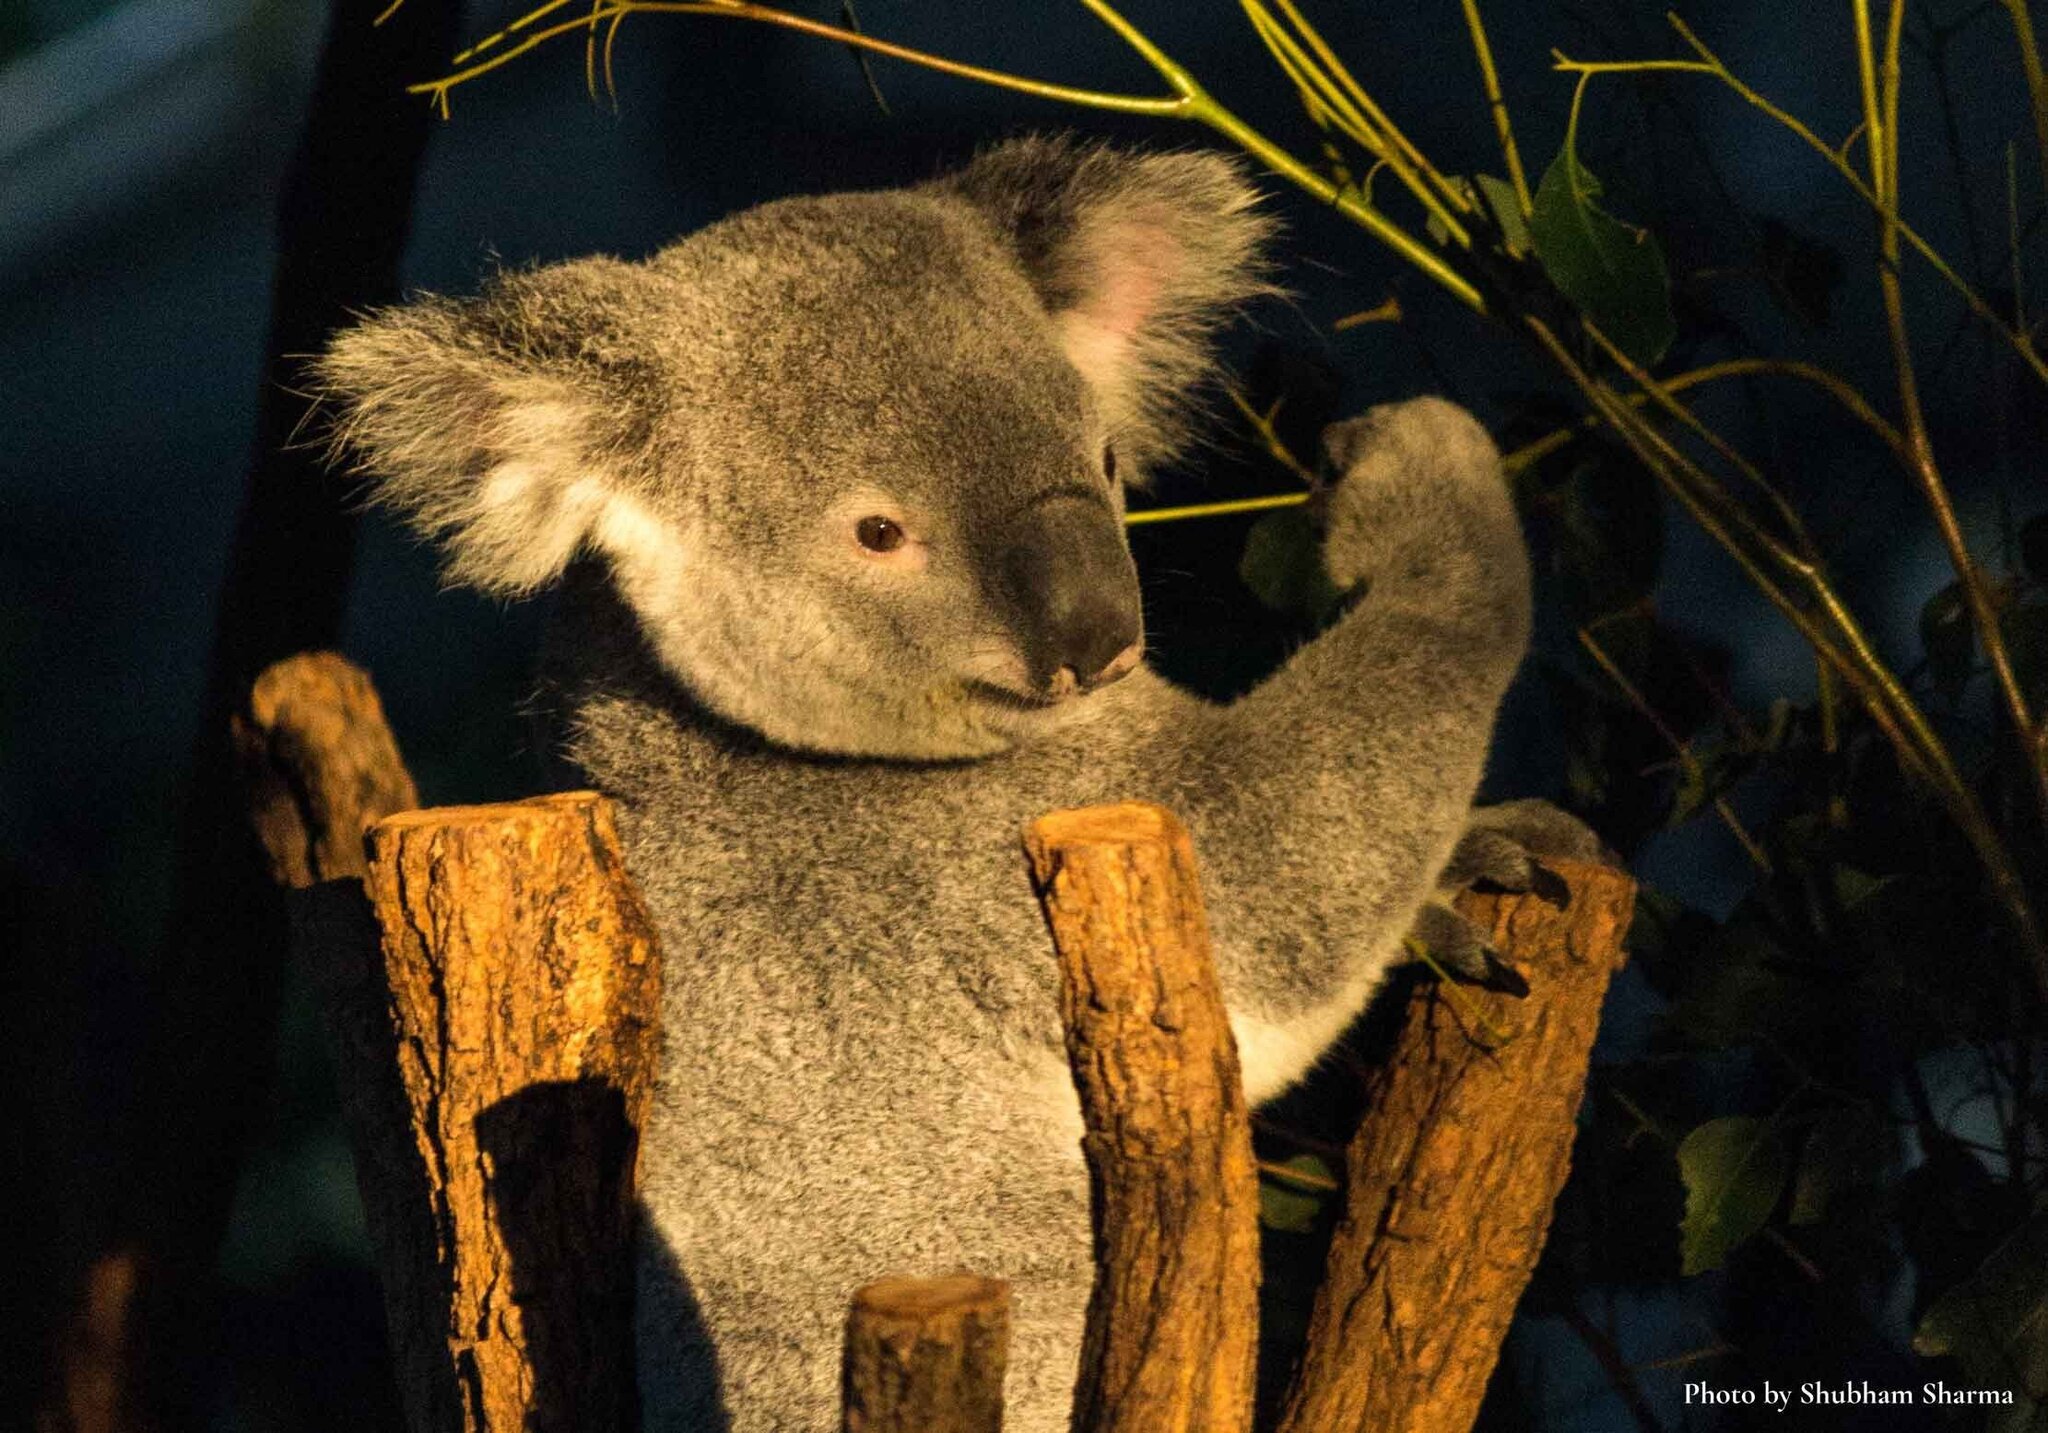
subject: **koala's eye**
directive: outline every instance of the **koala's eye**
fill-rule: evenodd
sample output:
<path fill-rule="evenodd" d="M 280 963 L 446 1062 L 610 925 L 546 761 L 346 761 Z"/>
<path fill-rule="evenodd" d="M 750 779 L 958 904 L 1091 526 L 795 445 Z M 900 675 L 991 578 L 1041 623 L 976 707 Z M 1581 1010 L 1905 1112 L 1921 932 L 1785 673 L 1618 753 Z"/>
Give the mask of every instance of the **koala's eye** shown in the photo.
<path fill-rule="evenodd" d="M 1107 480 L 1113 483 L 1117 476 L 1117 461 L 1114 447 L 1106 445 L 1103 452 L 1102 463 L 1104 474 Z"/>
<path fill-rule="evenodd" d="M 899 549 L 908 537 L 901 525 L 890 518 L 875 515 L 861 518 L 855 529 L 856 539 L 865 550 L 878 553 L 889 553 Z"/>

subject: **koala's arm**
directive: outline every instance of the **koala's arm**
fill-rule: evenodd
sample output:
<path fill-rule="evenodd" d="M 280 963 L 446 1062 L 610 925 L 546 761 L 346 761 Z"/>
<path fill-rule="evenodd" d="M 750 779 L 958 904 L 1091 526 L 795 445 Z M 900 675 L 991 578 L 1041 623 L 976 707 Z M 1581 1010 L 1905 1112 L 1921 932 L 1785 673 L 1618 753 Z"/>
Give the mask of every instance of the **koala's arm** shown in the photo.
<path fill-rule="evenodd" d="M 1496 450 L 1478 422 L 1451 403 L 1425 399 L 1383 408 L 1326 432 L 1325 444 L 1339 477 L 1329 493 L 1325 562 L 1340 585 L 1369 584 L 1365 596 L 1329 630 L 1301 649 L 1268 681 L 1232 705 L 1203 712 L 1193 740 L 1176 742 L 1174 800 L 1189 821 L 1197 845 L 1222 979 L 1254 1103 L 1297 1080 L 1358 1012 L 1401 953 L 1401 941 L 1467 823 L 1500 698 L 1527 646 L 1530 616 L 1528 560 Z"/>

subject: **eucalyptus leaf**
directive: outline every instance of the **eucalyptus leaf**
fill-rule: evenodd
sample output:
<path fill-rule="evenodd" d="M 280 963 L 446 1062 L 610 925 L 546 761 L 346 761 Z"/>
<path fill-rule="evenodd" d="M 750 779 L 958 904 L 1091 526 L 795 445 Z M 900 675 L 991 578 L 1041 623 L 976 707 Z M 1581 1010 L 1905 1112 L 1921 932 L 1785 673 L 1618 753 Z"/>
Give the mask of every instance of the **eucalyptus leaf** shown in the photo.
<path fill-rule="evenodd" d="M 1870 1189 L 1880 1181 L 1889 1152 L 1889 1136 L 1881 1120 L 1868 1108 L 1859 1107 L 1828 1112 L 1808 1133 L 1793 1182 L 1790 1222 L 1797 1227 L 1821 1223 L 1844 1197 Z"/>
<path fill-rule="evenodd" d="M 1447 176 L 1448 181 L 1487 212 L 1497 226 L 1509 255 L 1519 257 L 1530 252 L 1532 245 L 1527 222 L 1513 187 L 1507 180 L 1488 174 L 1472 176 Z M 1439 245 L 1449 243 L 1449 232 L 1434 214 L 1427 219 L 1427 230 Z"/>
<path fill-rule="evenodd" d="M 1710 1120 L 1692 1130 L 1680 1143 L 1676 1155 L 1686 1191 L 1686 1205 L 1681 1227 L 1682 1271 L 1688 1276 L 1721 1267 L 1731 1252 L 1763 1228 L 1789 1180 L 1790 1160 L 1784 1143 L 1770 1121 L 1746 1116 L 1731 1116 Z"/>
<path fill-rule="evenodd" d="M 2000 615 L 2000 629 L 2021 686 L 2031 706 L 2048 705 L 2048 604 L 2034 601 L 2010 605 Z"/>
<path fill-rule="evenodd" d="M 1283 1232 L 1311 1233 L 1326 1201 L 1334 1191 L 1336 1182 L 1327 1165 L 1313 1155 L 1297 1155 L 1281 1163 L 1281 1168 L 1299 1175 L 1298 1180 L 1262 1171 L 1260 1181 L 1260 1222 L 1263 1227 Z"/>
<path fill-rule="evenodd" d="M 1263 604 L 1276 611 L 1322 618 L 1342 596 L 1328 577 L 1322 563 L 1320 535 L 1312 519 L 1299 508 L 1286 508 L 1263 516 L 1249 529 L 1239 567 L 1240 577 Z"/>
<path fill-rule="evenodd" d="M 1667 1028 L 1691 1045 L 1712 1049 L 1753 1043 L 1762 1038 L 1798 1040 L 1815 1011 L 1816 993 L 1794 973 L 1789 954 L 1764 922 L 1751 913 L 1738 913 L 1703 943 L 1683 973 L 1676 998 L 1666 1017 Z"/>
<path fill-rule="evenodd" d="M 1534 197 L 1528 232 L 1544 269 L 1558 289 L 1634 361 L 1647 367 L 1661 359 L 1676 336 L 1668 269 L 1661 245 L 1651 232 L 1621 222 L 1594 203 L 1603 191 L 1598 179 L 1582 166 L 1568 143 L 1549 166 Z"/>
<path fill-rule="evenodd" d="M 1701 743 L 1690 748 L 1691 759 L 1681 762 L 1671 810 L 1666 820 L 1667 828 L 1675 829 L 1699 814 L 1713 802 L 1724 796 L 1749 773 L 1754 764 L 1750 754 L 1725 744 Z"/>
<path fill-rule="evenodd" d="M 1554 489 L 1548 507 L 1554 527 L 1553 561 L 1560 578 L 1561 596 L 1575 624 L 1601 623 L 1601 643 L 1619 662 L 1615 614 L 1638 609 L 1658 583 L 1664 548 L 1664 500 L 1660 489 L 1635 465 L 1617 461 L 1597 450 L 1573 465 L 1570 475 Z M 1633 625 L 1645 648 L 1652 633 L 1639 621 Z M 1625 670 L 1640 670 L 1640 664 L 1623 663 Z"/>
<path fill-rule="evenodd" d="M 1970 674 L 1974 651 L 1974 634 L 1969 607 L 1960 583 L 1956 581 L 1940 589 L 1923 606 L 1919 619 L 1919 629 L 1929 673 L 1938 692 L 1951 704 L 1958 700 Z"/>
<path fill-rule="evenodd" d="M 2048 1208 L 2038 1211 L 1989 1255 L 1975 1273 L 1939 1297 L 1923 1316 L 1913 1337 L 1914 1350 L 1924 1356 L 1954 1355 L 1972 1380 L 1987 1386 L 2011 1388 L 2023 1398 L 2030 1391 L 2048 1390 Z"/>
<path fill-rule="evenodd" d="M 1830 245 L 1803 234 L 1781 220 L 1767 216 L 1760 221 L 1760 264 L 1773 298 L 1787 312 L 1806 326 L 1820 330 L 1829 326 L 1834 294 L 1841 284 L 1845 268 L 1841 253 Z"/>

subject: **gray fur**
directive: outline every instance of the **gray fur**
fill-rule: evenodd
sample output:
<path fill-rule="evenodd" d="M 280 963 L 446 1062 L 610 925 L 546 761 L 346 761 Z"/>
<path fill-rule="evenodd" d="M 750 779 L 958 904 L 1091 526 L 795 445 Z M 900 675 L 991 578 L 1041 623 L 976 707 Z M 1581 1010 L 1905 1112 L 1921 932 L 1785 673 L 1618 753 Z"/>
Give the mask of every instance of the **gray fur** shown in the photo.
<path fill-rule="evenodd" d="M 1465 827 L 1498 700 L 1528 637 L 1528 565 L 1495 450 L 1471 417 L 1437 399 L 1392 406 L 1332 431 L 1326 560 L 1341 582 L 1371 584 L 1357 606 L 1242 701 L 1220 708 L 1144 671 L 1086 693 L 1032 653 L 1036 630 L 1002 565 L 1053 513 L 1116 536 L 1086 581 L 1133 584 L 1104 446 L 1127 478 L 1170 451 L 1211 330 L 1262 283 L 1255 255 L 1267 228 L 1237 168 L 1214 155 L 1142 156 L 1034 139 L 995 149 L 962 174 L 913 190 L 790 200 L 735 216 L 635 266 L 599 259 L 501 278 L 479 300 L 396 309 L 337 339 L 321 367 L 342 434 L 386 501 L 447 543 L 452 579 L 510 593 L 567 573 L 551 658 L 577 765 L 620 804 L 629 862 L 658 919 L 666 956 L 665 1063 L 643 1161 L 642 1370 L 650 1430 L 816 1433 L 835 1427 L 842 1318 L 853 1287 L 878 1275 L 975 1269 L 1016 1283 L 1008 1429 L 1064 1429 L 1091 1269 L 1078 1107 L 1062 1054 L 1053 958 L 1020 851 L 1023 824 L 1052 808 L 1134 797 L 1166 803 L 1190 824 L 1251 1099 L 1265 1100 L 1301 1077 L 1377 987 Z M 898 514 L 917 542 L 883 559 L 854 546 L 849 524 L 870 509 Z"/>

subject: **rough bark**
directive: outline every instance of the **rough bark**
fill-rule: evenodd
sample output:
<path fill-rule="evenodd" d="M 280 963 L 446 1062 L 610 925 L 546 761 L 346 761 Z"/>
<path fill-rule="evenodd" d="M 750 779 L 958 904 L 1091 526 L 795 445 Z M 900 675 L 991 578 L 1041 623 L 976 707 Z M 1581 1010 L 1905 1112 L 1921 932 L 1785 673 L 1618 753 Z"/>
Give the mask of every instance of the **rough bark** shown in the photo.
<path fill-rule="evenodd" d="M 854 1296 L 847 1328 L 844 1375 L 844 1433 L 1000 1433 L 1003 1416 L 1003 1390 L 1010 1322 L 1010 1291 L 1005 1282 L 963 1274 L 937 1278 L 886 1278 L 863 1286 Z"/>
<path fill-rule="evenodd" d="M 493 806 L 444 808 L 396 815 L 371 830 L 367 890 L 382 953 L 383 1021 L 360 1009 L 343 1031 L 344 1059 L 356 1073 L 345 1091 L 410 1423 L 416 1432 L 546 1430 L 605 1433 L 637 1426 L 631 1328 L 634 1170 L 657 1058 L 658 964 L 652 923 L 625 872 L 609 803 L 589 792 Z M 344 905 L 312 911 L 313 941 L 328 950 L 361 944 Z"/>
<path fill-rule="evenodd" d="M 274 663 L 257 677 L 244 708 L 230 720 L 248 819 L 263 849 L 272 879 L 280 886 L 300 890 L 322 881 L 365 877 L 364 833 L 378 820 L 419 806 L 417 791 L 389 729 L 379 697 L 367 673 L 334 652 L 308 652 Z"/>
<path fill-rule="evenodd" d="M 1237 1057 L 1211 958 L 1190 839 L 1177 818 L 1156 805 L 1126 804 L 1055 813 L 1032 824 L 1025 840 L 1058 952 L 1069 1057 L 1081 1095 L 1092 1190 L 1097 1274 L 1089 1309 L 1073 1428 L 1081 1433 L 1244 1433 L 1251 1415 L 1257 1318 L 1258 1253 L 1256 1172 Z"/>
<path fill-rule="evenodd" d="M 1588 1062 L 1607 985 L 1622 963 L 1635 887 L 1624 874 L 1605 867 L 1559 866 L 1571 896 L 1562 910 L 1536 896 L 1468 895 L 1462 907 L 1509 956 L 1532 988 L 1524 999 L 1424 982 L 1411 993 L 1390 1051 L 1368 1085 L 1368 1112 L 1348 1151 L 1347 1211 L 1336 1233 L 1311 1321 L 1308 1346 L 1281 1424 L 1282 1433 L 1467 1433 L 1476 1417 L 1514 1309 L 1535 1267 L 1567 1169 Z M 1505 1039 L 1465 1018 L 1475 1006 Z"/>

